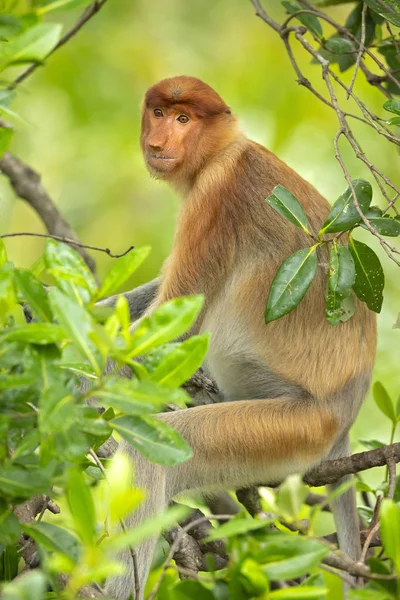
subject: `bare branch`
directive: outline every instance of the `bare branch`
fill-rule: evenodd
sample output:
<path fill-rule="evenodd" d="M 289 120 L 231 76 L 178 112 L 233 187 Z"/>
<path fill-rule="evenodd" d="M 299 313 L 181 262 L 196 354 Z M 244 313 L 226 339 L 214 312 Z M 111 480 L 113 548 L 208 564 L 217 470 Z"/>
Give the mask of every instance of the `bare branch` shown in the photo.
<path fill-rule="evenodd" d="M 106 248 L 89 245 L 78 242 L 72 239 L 51 234 L 43 234 L 32 232 L 16 232 L 12 233 L 6 234 L 1 234 L 0 238 L 8 238 L 24 236 L 32 237 L 47 238 L 53 239 L 82 249 L 83 248 L 106 253 L 109 256 L 113 258 L 121 258 L 127 254 L 136 247 L 131 246 L 126 250 L 122 253 L 118 254 L 112 253 L 109 248 Z"/>

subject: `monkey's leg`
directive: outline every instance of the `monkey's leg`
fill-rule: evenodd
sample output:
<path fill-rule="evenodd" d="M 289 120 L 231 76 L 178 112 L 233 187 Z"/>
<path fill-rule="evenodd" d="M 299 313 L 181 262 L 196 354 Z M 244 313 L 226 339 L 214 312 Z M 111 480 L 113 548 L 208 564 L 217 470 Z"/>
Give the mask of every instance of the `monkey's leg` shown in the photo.
<path fill-rule="evenodd" d="M 359 518 L 357 514 L 355 484 L 352 487 L 331 502 L 331 506 L 334 517 L 339 545 L 340 549 L 355 561 L 359 560 L 361 552 Z M 335 459 L 351 455 L 349 439 L 349 435 L 345 434 L 334 446 L 327 459 Z M 327 486 L 329 492 L 333 492 L 342 484 L 354 478 L 351 476 L 345 476 L 333 484 Z M 346 598 L 350 586 L 343 582 L 343 591 Z M 357 578 L 352 578 L 355 583 Z"/>
<path fill-rule="evenodd" d="M 166 474 L 163 468 L 148 461 L 123 439 L 119 446 L 118 452 L 124 452 L 131 458 L 135 468 L 135 486 L 145 489 L 146 493 L 146 498 L 129 517 L 124 519 L 127 529 L 132 529 L 143 521 L 152 517 L 166 508 L 168 501 L 165 494 L 165 484 Z M 105 590 L 105 597 L 116 600 L 126 600 L 131 597 L 137 600 L 143 600 L 145 586 L 157 542 L 157 536 L 144 541 L 135 549 L 137 566 L 139 577 L 139 586 L 140 592 L 139 596 L 135 598 L 135 578 L 133 561 L 130 550 L 124 551 L 117 557 L 125 568 L 125 575 L 109 578 L 106 583 Z"/>
<path fill-rule="evenodd" d="M 290 473 L 304 471 L 321 461 L 330 451 L 337 429 L 336 422 L 323 403 L 319 404 L 311 398 L 288 399 L 241 401 L 201 406 L 180 411 L 161 414 L 157 416 L 179 431 L 192 447 L 194 454 L 193 458 L 179 466 L 164 468 L 149 463 L 126 443 L 122 443 L 122 450 L 129 453 L 136 466 L 135 484 L 147 488 L 147 498 L 141 509 L 130 516 L 127 523 L 132 528 L 145 518 L 150 517 L 170 500 L 177 493 L 186 489 L 226 489 L 266 482 L 280 481 Z M 110 596 L 119 600 L 126 600 L 134 587 L 133 564 L 127 551 L 121 558 L 128 569 L 126 574 L 108 582 L 106 590 Z M 151 540 L 144 543 L 136 549 L 139 563 L 141 593 L 149 570 L 155 541 Z"/>

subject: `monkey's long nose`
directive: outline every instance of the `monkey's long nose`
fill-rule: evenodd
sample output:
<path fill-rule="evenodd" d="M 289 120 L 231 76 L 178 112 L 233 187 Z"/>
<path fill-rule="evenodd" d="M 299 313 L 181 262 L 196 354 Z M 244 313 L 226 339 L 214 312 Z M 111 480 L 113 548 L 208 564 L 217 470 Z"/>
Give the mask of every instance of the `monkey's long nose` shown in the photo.
<path fill-rule="evenodd" d="M 163 144 L 159 142 L 152 142 L 148 144 L 149 148 L 154 151 L 161 151 L 163 147 Z"/>

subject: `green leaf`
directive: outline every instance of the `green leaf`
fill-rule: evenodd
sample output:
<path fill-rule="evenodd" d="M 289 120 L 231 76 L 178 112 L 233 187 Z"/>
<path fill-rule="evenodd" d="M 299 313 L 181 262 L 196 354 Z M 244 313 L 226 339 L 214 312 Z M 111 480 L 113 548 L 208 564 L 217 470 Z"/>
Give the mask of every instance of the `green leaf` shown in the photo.
<path fill-rule="evenodd" d="M 317 17 L 311 14 L 299 14 L 296 18 L 311 31 L 318 37 L 322 37 L 323 33 L 322 27 Z M 303 9 L 308 9 L 301 2 L 291 1 L 283 1 L 281 3 L 287 11 L 291 14 Z"/>
<path fill-rule="evenodd" d="M 279 269 L 272 282 L 269 292 L 265 314 L 265 322 L 268 323 L 281 317 L 292 311 L 301 301 L 312 282 L 316 273 L 317 267 L 317 262 L 316 249 L 318 245 L 308 248 L 304 248 L 294 253 L 284 260 Z"/>
<path fill-rule="evenodd" d="M 368 440 L 362 439 L 358 439 L 358 440 L 367 450 L 371 450 L 382 447 L 386 445 L 385 443 L 379 440 L 374 439 Z"/>
<path fill-rule="evenodd" d="M 2 468 L 0 475 L 0 492 L 7 497 L 11 498 L 14 502 L 27 499 L 37 494 L 47 492 L 50 486 L 49 480 L 43 470 L 40 471 L 36 469 L 27 470 L 16 465 Z"/>
<path fill-rule="evenodd" d="M 20 524 L 18 518 L 14 514 L 11 508 L 7 504 L 7 503 L 1 500 L 0 503 L 0 544 L 7 546 L 16 543 L 20 536 Z"/>
<path fill-rule="evenodd" d="M 384 278 L 384 273 L 379 259 L 373 250 L 368 246 L 361 242 L 357 241 L 350 237 L 349 240 L 349 248 L 352 255 L 356 270 L 356 277 L 353 289 L 360 300 L 365 302 L 370 310 L 379 313 L 381 309 L 383 300 Z"/>
<path fill-rule="evenodd" d="M 393 99 L 386 101 L 383 106 L 384 109 L 397 115 L 400 115 L 400 100 L 396 99 Z"/>
<path fill-rule="evenodd" d="M 114 293 L 118 291 L 122 285 L 137 269 L 147 257 L 151 248 L 147 246 L 140 248 L 131 250 L 128 254 L 118 259 L 116 263 L 111 268 L 105 277 L 99 290 L 96 296 L 97 299 Z"/>
<path fill-rule="evenodd" d="M 378 381 L 373 384 L 373 394 L 375 402 L 379 408 L 392 422 L 395 426 L 397 419 L 393 402 L 389 395 L 387 391 L 381 382 Z"/>
<path fill-rule="evenodd" d="M 103 378 L 103 384 L 100 389 L 91 391 L 91 397 L 99 399 L 101 406 L 110 406 L 127 414 L 135 416 L 160 412 L 166 404 L 172 403 L 182 405 L 182 397 L 186 398 L 186 394 L 182 390 L 165 388 L 159 383 L 147 380 L 140 381 L 136 379 L 127 380 L 116 377 Z"/>
<path fill-rule="evenodd" d="M 282 216 L 301 229 L 310 236 L 306 215 L 301 205 L 295 197 L 283 186 L 279 184 L 272 189 L 272 194 L 266 199 L 267 203 L 273 208 Z"/>
<path fill-rule="evenodd" d="M 396 237 L 400 235 L 400 222 L 390 217 L 368 217 L 369 222 L 372 228 L 379 234 L 385 236 L 392 237 Z M 363 223 L 361 223 L 361 227 L 368 230 L 367 226 Z"/>
<path fill-rule="evenodd" d="M 9 268 L 9 263 L 0 267 L 0 317 L 8 314 L 15 309 L 17 303 L 17 299 L 14 284 L 13 274 Z"/>
<path fill-rule="evenodd" d="M 249 518 L 236 518 L 225 523 L 216 529 L 212 530 L 205 540 L 206 542 L 225 538 L 224 539 L 239 535 L 247 534 L 251 531 L 267 528 L 272 521 L 266 520 L 261 521 Z"/>
<path fill-rule="evenodd" d="M 7 253 L 5 245 L 3 239 L 0 238 L 0 266 L 1 266 L 7 263 L 8 261 Z"/>
<path fill-rule="evenodd" d="M 118 535 L 115 535 L 107 541 L 107 545 L 115 551 L 119 551 L 125 548 L 134 547 L 139 544 L 142 540 L 158 535 L 163 530 L 167 530 L 190 513 L 192 509 L 190 507 L 180 504 L 169 508 L 165 511 L 146 520 L 136 527 Z"/>
<path fill-rule="evenodd" d="M 9 127 L 5 127 L 4 126 L 0 127 L 0 158 L 2 157 L 7 150 L 11 142 L 14 132 L 13 128 Z M 0 107 L 0 114 L 1 112 L 1 105 Z"/>
<path fill-rule="evenodd" d="M 211 590 L 207 589 L 203 584 L 198 581 L 190 580 L 187 579 L 179 582 L 171 589 L 171 593 L 174 600 L 215 600 L 215 597 Z"/>
<path fill-rule="evenodd" d="M 355 48 L 353 42 L 345 38 L 334 36 L 324 42 L 324 48 L 330 52 L 335 55 L 340 55 L 345 54 L 350 52 L 354 52 Z"/>
<path fill-rule="evenodd" d="M 55 0 L 45 4 L 36 9 L 36 14 L 41 15 L 46 14 L 52 11 L 62 9 L 71 10 L 69 9 L 83 8 L 87 6 L 92 3 L 92 0 Z"/>
<path fill-rule="evenodd" d="M 193 375 L 202 364 L 206 355 L 210 337 L 206 332 L 205 334 L 194 336 L 174 347 L 172 351 L 165 356 L 151 373 L 150 378 L 154 381 L 158 381 L 160 384 L 171 387 L 179 387 L 184 383 Z"/>
<path fill-rule="evenodd" d="M 56 343 L 66 339 L 66 332 L 64 328 L 56 324 L 44 322 L 42 323 L 34 322 L 29 324 L 4 330 L 4 332 L 0 337 L 0 342 L 6 341 L 15 341 L 43 345 Z"/>
<path fill-rule="evenodd" d="M 45 574 L 41 571 L 37 569 L 29 572 L 22 577 L 5 585 L 5 586 L 2 590 L 2 594 L 1 596 L 2 600 L 42 600 L 45 596 L 48 583 Z"/>
<path fill-rule="evenodd" d="M 380 532 L 384 547 L 385 553 L 393 562 L 397 575 L 400 575 L 400 508 L 394 501 L 385 498 L 382 502 L 380 512 Z"/>
<path fill-rule="evenodd" d="M 143 318 L 134 331 L 131 341 L 130 347 L 128 351 L 131 357 L 138 356 L 157 346 L 164 344 L 178 337 L 188 330 L 195 321 L 204 303 L 204 297 L 200 295 L 195 296 L 181 297 L 169 301 L 159 307 L 148 317 Z"/>
<path fill-rule="evenodd" d="M 45 550 L 62 554 L 70 558 L 73 562 L 77 562 L 79 560 L 80 550 L 78 539 L 67 530 L 64 528 L 54 524 L 42 521 L 35 521 L 34 523 L 28 524 L 24 524 L 22 527 L 25 533 L 29 535 L 33 539 Z"/>
<path fill-rule="evenodd" d="M 99 377 L 102 373 L 104 365 L 104 358 L 90 337 L 95 333 L 95 324 L 91 316 L 84 308 L 57 289 L 51 289 L 49 295 L 51 306 L 56 318 L 65 328 L 75 345 L 89 361 L 91 366 Z"/>
<path fill-rule="evenodd" d="M 388 120 L 385 122 L 389 125 L 400 125 L 400 117 L 395 117 L 393 118 Z M 399 92 L 400 94 L 400 89 Z"/>
<path fill-rule="evenodd" d="M 384 1 L 376 0 L 365 0 L 366 5 L 380 15 L 386 20 L 398 27 L 400 27 L 400 6 L 397 0 L 388 0 Z"/>
<path fill-rule="evenodd" d="M 399 421 L 400 417 L 400 395 L 399 395 L 397 400 L 396 407 L 396 417 Z"/>
<path fill-rule="evenodd" d="M 73 298 L 77 298 L 81 304 L 86 302 L 97 292 L 97 284 L 93 275 L 83 259 L 77 251 L 67 244 L 48 238 L 46 240 L 44 258 L 46 267 L 49 272 L 53 272 L 56 276 L 55 283 L 65 294 Z"/>
<path fill-rule="evenodd" d="M 328 292 L 326 300 L 326 318 L 331 325 L 335 325 L 342 320 L 344 309 L 342 305 L 343 300 L 347 298 L 350 294 L 355 281 L 355 268 L 352 256 L 350 252 L 346 247 L 333 243 L 330 255 L 330 263 L 328 285 Z"/>
<path fill-rule="evenodd" d="M 48 296 L 43 286 L 32 274 L 29 270 L 21 269 L 15 269 L 14 276 L 18 290 L 22 293 L 30 308 L 33 314 L 37 319 L 45 321 L 52 321 L 52 315 L 48 299 Z"/>
<path fill-rule="evenodd" d="M 332 207 L 330 212 L 324 224 L 319 233 L 321 235 L 328 233 L 332 233 L 345 231 L 353 227 L 362 220 L 354 204 L 352 192 L 349 185 L 345 191 L 336 201 Z M 372 199 L 372 188 L 369 182 L 361 179 L 351 181 L 353 186 L 361 212 L 365 213 L 369 207 Z"/>
<path fill-rule="evenodd" d="M 87 485 L 84 477 L 82 473 L 76 469 L 71 469 L 68 474 L 67 489 L 67 499 L 71 515 L 74 521 L 76 530 L 83 543 L 88 545 L 92 545 L 95 539 L 96 531 L 96 523 L 95 510 L 92 495 L 90 489 Z"/>
<path fill-rule="evenodd" d="M 268 599 L 273 600 L 325 600 L 328 589 L 324 587 L 312 587 L 308 586 L 302 587 L 295 586 L 295 587 L 278 590 L 272 592 L 268 595 Z"/>
<path fill-rule="evenodd" d="M 192 457 L 193 453 L 188 444 L 179 433 L 160 420 L 154 417 L 146 417 L 124 416 L 112 420 L 110 423 L 121 436 L 151 461 L 159 464 L 171 466 L 185 461 Z"/>
<path fill-rule="evenodd" d="M 285 519 L 294 520 L 298 519 L 301 510 L 309 491 L 308 487 L 303 483 L 300 475 L 289 475 L 279 488 L 277 496 L 277 504 Z"/>
<path fill-rule="evenodd" d="M 61 24 L 51 23 L 40 23 L 28 29 L 13 39 L 8 43 L 1 56 L 0 61 L 0 70 L 12 64 L 27 62 L 41 62 L 54 47 L 60 39 L 62 28 Z"/>
<path fill-rule="evenodd" d="M 285 580 L 299 577 L 316 567 L 319 563 L 329 552 L 329 548 L 315 540 L 309 538 L 279 533 L 275 535 L 269 535 L 263 542 L 263 548 L 259 556 L 256 556 L 257 561 L 263 565 L 263 571 L 271 581 Z"/>

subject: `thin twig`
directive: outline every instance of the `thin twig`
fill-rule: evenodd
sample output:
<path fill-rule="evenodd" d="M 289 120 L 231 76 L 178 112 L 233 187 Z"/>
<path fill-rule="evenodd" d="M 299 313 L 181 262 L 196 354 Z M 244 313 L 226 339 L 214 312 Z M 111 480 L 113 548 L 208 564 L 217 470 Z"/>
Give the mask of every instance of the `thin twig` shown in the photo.
<path fill-rule="evenodd" d="M 102 7 L 105 4 L 106 0 L 97 0 L 86 9 L 72 28 L 65 33 L 53 49 L 45 57 L 42 62 L 34 63 L 25 70 L 8 86 L 7 90 L 12 90 L 23 81 L 27 78 L 55 52 L 61 47 L 67 43 L 70 39 L 76 35 L 79 31 Z"/>
<path fill-rule="evenodd" d="M 347 100 L 350 97 L 360 65 L 361 60 L 364 50 L 366 35 L 366 22 L 367 4 L 363 1 L 361 20 L 361 34 L 359 50 L 358 50 L 356 62 L 352 78 L 348 88 L 347 95 Z"/>
<path fill-rule="evenodd" d="M 89 249 L 95 251 L 103 252 L 112 258 L 120 258 L 132 251 L 136 247 L 131 246 L 126 250 L 122 253 L 118 254 L 112 253 L 109 248 L 98 247 L 81 243 L 69 238 L 67 238 L 60 236 L 48 234 L 42 234 L 31 232 L 14 232 L 16 233 L 1 234 L 0 238 L 8 238 L 13 237 L 26 236 L 44 238 L 49 238 L 75 246 L 82 248 Z"/>

